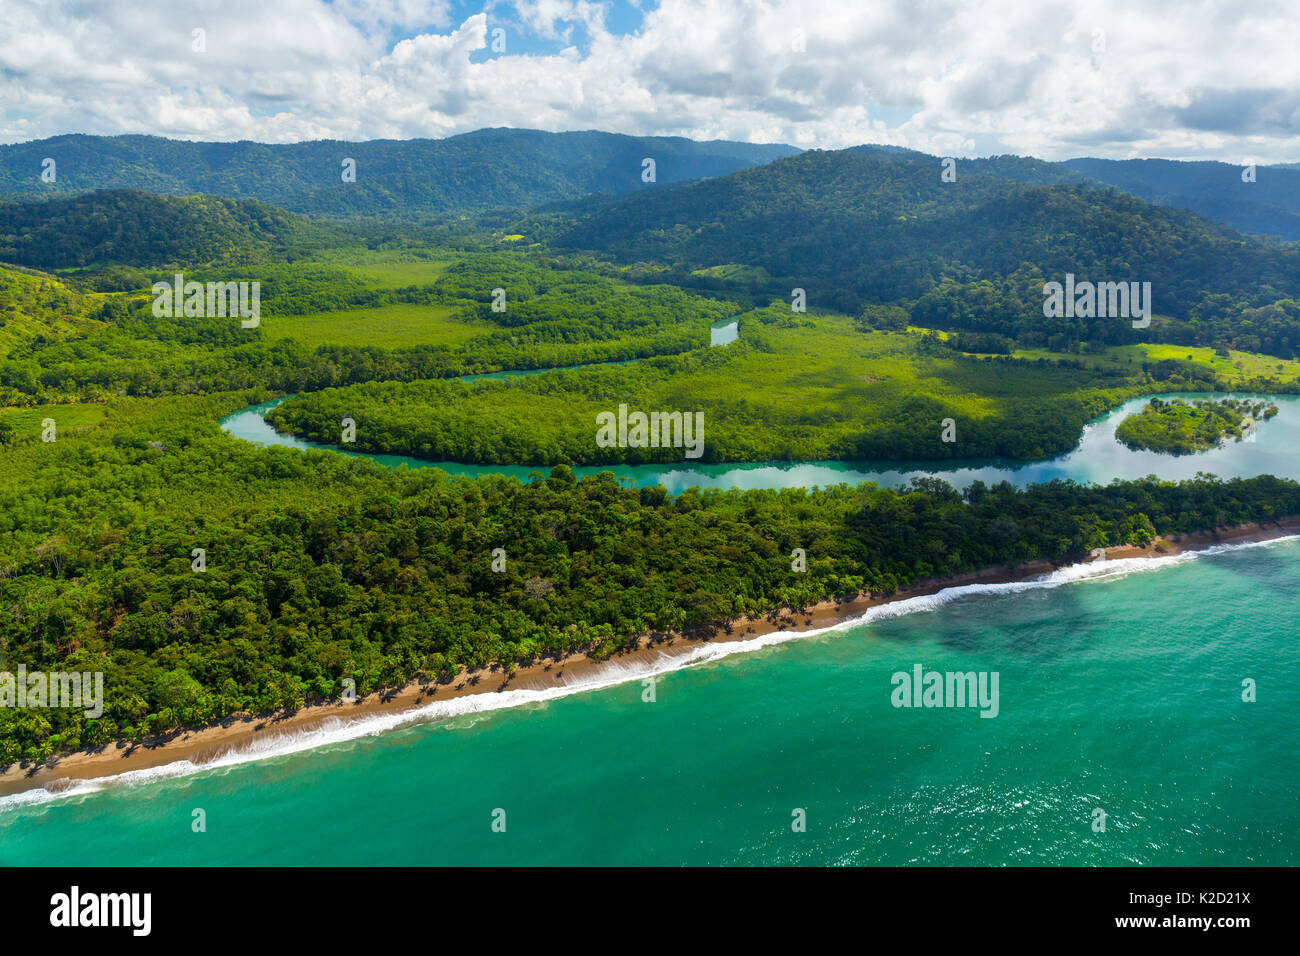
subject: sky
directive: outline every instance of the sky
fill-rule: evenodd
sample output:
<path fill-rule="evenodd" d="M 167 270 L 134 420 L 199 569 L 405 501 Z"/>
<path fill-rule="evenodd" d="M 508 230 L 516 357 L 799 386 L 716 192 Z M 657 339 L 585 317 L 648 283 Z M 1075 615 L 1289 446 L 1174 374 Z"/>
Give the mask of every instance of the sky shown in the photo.
<path fill-rule="evenodd" d="M 0 142 L 12 143 L 66 133 L 145 133 L 187 140 L 280 142 L 438 137 L 497 126 L 727 139 L 831 149 L 863 143 L 888 143 L 947 157 L 1018 153 L 1049 159 L 1158 157 L 1267 163 L 1300 161 L 1300 0 L 1073 0 L 492 0 L 470 3 L 442 0 L 139 0 L 111 4 L 86 0 L 0 0 Z"/>

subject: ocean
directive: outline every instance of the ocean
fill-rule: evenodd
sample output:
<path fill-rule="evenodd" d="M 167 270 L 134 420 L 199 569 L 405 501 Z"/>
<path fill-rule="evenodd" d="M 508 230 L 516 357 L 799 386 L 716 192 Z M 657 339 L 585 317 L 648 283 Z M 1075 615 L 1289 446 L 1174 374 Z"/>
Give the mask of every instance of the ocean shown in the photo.
<path fill-rule="evenodd" d="M 392 730 L 394 718 L 376 719 L 371 734 L 344 740 L 343 730 L 280 744 L 286 753 L 196 771 L 184 764 L 57 796 L 41 791 L 0 799 L 0 865 L 131 865 L 649 864 L 894 865 L 1295 865 L 1300 859 L 1300 651 L 1300 540 L 1289 539 L 1151 561 L 1125 560 L 1065 569 L 1046 581 L 970 587 L 872 609 L 867 619 L 811 635 L 773 634 L 766 646 L 727 645 L 704 652 L 720 656 L 662 674 L 648 686 L 638 674 L 608 686 Z M 997 716 L 973 706 L 900 707 L 896 687 L 919 666 L 926 672 L 997 675 Z M 492 707 L 520 699 L 485 694 L 457 707 Z"/>

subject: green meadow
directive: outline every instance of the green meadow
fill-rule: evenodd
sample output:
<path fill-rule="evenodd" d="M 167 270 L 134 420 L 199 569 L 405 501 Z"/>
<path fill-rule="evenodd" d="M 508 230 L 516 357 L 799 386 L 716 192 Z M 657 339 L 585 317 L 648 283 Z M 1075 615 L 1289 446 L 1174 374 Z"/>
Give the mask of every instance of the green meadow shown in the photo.
<path fill-rule="evenodd" d="M 468 322 L 458 316 L 465 312 L 461 307 L 436 304 L 389 303 L 373 307 L 314 313 L 303 315 L 263 316 L 262 323 L 263 335 L 272 341 L 291 339 L 310 347 L 325 345 L 392 348 L 425 345 L 459 345 L 477 336 L 493 331 L 493 327 L 479 322 Z"/>
<path fill-rule="evenodd" d="M 52 419 L 55 423 L 56 435 L 102 423 L 107 415 L 103 404 L 50 404 L 36 406 L 15 408 L 0 408 L 0 422 L 12 427 L 15 438 L 31 437 L 39 439 L 44 419 Z"/>
<path fill-rule="evenodd" d="M 392 289 L 431 285 L 441 276 L 450 263 L 450 259 L 437 261 L 419 260 L 406 261 L 369 257 L 357 262 L 346 263 L 349 269 L 374 289 Z"/>
<path fill-rule="evenodd" d="M 1100 352 L 1066 353 L 1040 349 L 1016 350 L 1014 354 L 1020 358 L 1080 361 L 1094 368 L 1121 371 L 1139 369 L 1146 363 L 1173 361 L 1201 370 L 1220 379 L 1229 385 L 1259 378 L 1272 379 L 1279 383 L 1300 382 L 1300 361 L 1229 349 L 1229 358 L 1221 357 L 1214 348 L 1154 343 L 1142 343 L 1130 345 L 1109 347 Z"/>

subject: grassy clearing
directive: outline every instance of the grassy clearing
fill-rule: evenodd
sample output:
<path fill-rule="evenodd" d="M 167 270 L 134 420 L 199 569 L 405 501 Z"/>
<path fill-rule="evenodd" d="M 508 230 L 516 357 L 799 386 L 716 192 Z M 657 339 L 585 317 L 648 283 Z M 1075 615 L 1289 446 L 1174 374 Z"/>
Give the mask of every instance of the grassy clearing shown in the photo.
<path fill-rule="evenodd" d="M 715 278 L 740 283 L 766 284 L 772 281 L 769 273 L 761 267 L 731 263 L 692 270 L 691 275 Z"/>
<path fill-rule="evenodd" d="M 431 285 L 439 278 L 456 257 L 452 252 L 431 248 L 423 255 L 407 250 L 373 250 L 362 246 L 328 250 L 312 257 L 311 261 L 347 269 L 366 281 L 372 288 L 389 289 Z"/>
<path fill-rule="evenodd" d="M 371 286 L 378 289 L 392 289 L 432 285 L 442 274 L 450 264 L 449 259 L 444 261 L 364 262 L 349 266 L 350 270 L 363 279 Z"/>
<path fill-rule="evenodd" d="M 309 347 L 324 345 L 396 347 L 424 345 L 458 345 L 493 330 L 492 326 L 467 323 L 454 317 L 460 310 L 455 306 L 396 303 L 360 309 L 313 313 L 299 316 L 267 316 L 262 319 L 263 335 L 272 340 L 292 338 Z"/>
<path fill-rule="evenodd" d="M 1032 394 L 1034 388 L 1050 387 L 1050 375 L 1029 373 L 1033 382 L 980 375 L 984 369 L 966 360 L 917 356 L 915 336 L 884 332 L 863 333 L 855 330 L 851 319 L 838 315 L 818 315 L 787 326 L 742 327 L 742 341 L 762 340 L 771 351 L 739 351 L 723 375 L 682 377 L 666 381 L 655 397 L 664 403 L 683 408 L 701 404 L 721 409 L 732 408 L 737 415 L 751 413 L 770 420 L 783 420 L 792 425 L 833 422 L 850 432 L 887 419 L 893 409 L 904 407 L 918 399 L 941 398 L 966 415 L 983 418 L 994 410 L 996 396 L 1015 393 Z M 969 380 L 972 371 L 989 381 L 977 383 Z"/>
<path fill-rule="evenodd" d="M 1300 362 L 1246 352 L 1231 350 L 1227 359 L 1220 357 L 1213 348 L 1162 344 L 1138 344 L 1111 347 L 1100 353 L 1062 353 L 1039 349 L 1015 351 L 1016 356 L 1031 359 L 1044 358 L 1081 360 L 1093 368 L 1135 372 L 1140 371 L 1143 364 L 1169 360 L 1187 363 L 1210 371 L 1230 384 L 1257 377 L 1271 377 L 1283 382 L 1300 381 Z"/>
<path fill-rule="evenodd" d="M 106 417 L 105 405 L 95 404 L 51 404 L 20 408 L 0 408 L 0 421 L 12 427 L 17 437 L 39 437 L 42 430 L 42 421 L 48 418 L 54 420 L 57 432 L 61 433 L 102 423 Z"/>

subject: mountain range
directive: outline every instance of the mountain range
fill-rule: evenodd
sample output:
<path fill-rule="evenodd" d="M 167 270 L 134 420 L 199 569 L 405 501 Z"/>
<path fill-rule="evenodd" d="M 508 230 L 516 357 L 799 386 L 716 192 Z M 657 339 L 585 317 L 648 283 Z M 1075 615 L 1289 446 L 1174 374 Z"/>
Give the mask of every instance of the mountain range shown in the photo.
<path fill-rule="evenodd" d="M 0 147 L 0 193 L 23 197 L 61 195 L 98 189 L 140 189 L 169 196 L 205 193 L 234 198 L 255 198 L 291 211 L 317 216 L 462 214 L 494 209 L 517 209 L 599 195 L 625 195 L 656 186 L 721 176 L 800 153 L 798 147 L 723 141 L 699 142 L 679 137 L 639 137 L 596 131 L 554 133 L 497 127 L 440 139 L 359 142 L 321 141 L 277 145 L 248 142 L 192 142 L 137 135 L 107 137 L 75 134 Z M 1243 167 L 1219 162 L 1186 162 L 1158 159 L 1116 160 L 1081 158 L 1054 163 L 1017 155 L 957 160 L 957 173 L 985 173 L 1034 185 L 1107 184 L 1151 203 L 1186 209 L 1243 232 L 1300 241 L 1300 163 L 1258 167 L 1251 182 L 1242 181 Z M 893 146 L 863 145 L 848 151 L 939 168 L 941 157 Z M 343 182 L 343 160 L 355 160 L 355 182 Z M 40 178 L 46 159 L 55 159 L 53 182 Z M 642 180 L 647 158 L 655 161 L 653 182 Z"/>
<path fill-rule="evenodd" d="M 698 142 L 678 137 L 637 137 L 601 132 L 548 133 L 534 130 L 488 129 L 442 139 L 355 142 L 319 141 L 282 145 L 180 141 L 140 135 L 112 136 L 69 135 L 0 147 L 0 192 L 22 197 L 64 195 L 98 189 L 137 189 L 172 195 L 204 193 L 239 199 L 255 198 L 296 213 L 325 216 L 463 213 L 495 208 L 517 208 L 597 194 L 619 194 L 685 180 L 718 176 L 799 152 L 794 147 L 720 141 Z M 46 158 L 54 159 L 54 182 L 40 179 Z M 644 160 L 654 159 L 653 183 L 643 182 Z M 345 181 L 344 160 L 354 160 L 355 181 Z"/>

